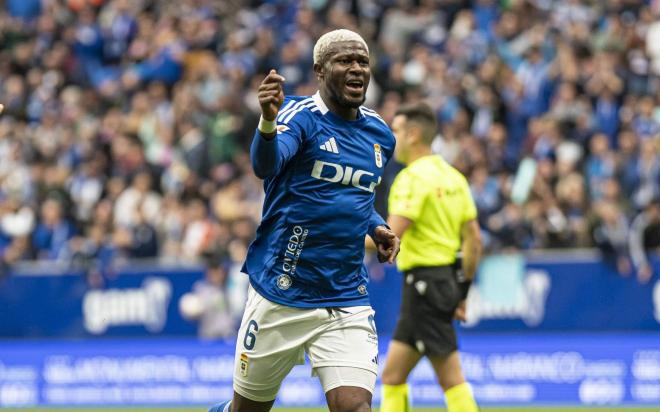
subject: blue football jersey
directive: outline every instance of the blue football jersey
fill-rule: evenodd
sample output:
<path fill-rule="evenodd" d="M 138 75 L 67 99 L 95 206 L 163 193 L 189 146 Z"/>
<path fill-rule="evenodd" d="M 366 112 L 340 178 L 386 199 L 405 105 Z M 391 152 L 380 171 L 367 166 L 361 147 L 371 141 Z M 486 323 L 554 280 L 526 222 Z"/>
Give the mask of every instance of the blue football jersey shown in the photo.
<path fill-rule="evenodd" d="M 329 111 L 318 93 L 309 97 L 290 96 L 285 99 L 277 118 L 277 136 L 271 140 L 265 140 L 257 130 L 251 148 L 251 160 L 256 175 L 264 180 L 265 196 L 261 222 L 257 230 L 255 239 L 250 245 L 243 268 L 255 290 L 270 301 L 289 306 L 305 308 L 369 305 L 366 283 L 368 278 L 364 261 L 364 240 L 366 234 L 373 234 L 374 229 L 386 222 L 374 210 L 374 190 L 379 183 L 386 164 L 393 154 L 395 139 L 389 127 L 377 113 L 365 107 L 359 107 L 357 120 L 346 121 Z"/>

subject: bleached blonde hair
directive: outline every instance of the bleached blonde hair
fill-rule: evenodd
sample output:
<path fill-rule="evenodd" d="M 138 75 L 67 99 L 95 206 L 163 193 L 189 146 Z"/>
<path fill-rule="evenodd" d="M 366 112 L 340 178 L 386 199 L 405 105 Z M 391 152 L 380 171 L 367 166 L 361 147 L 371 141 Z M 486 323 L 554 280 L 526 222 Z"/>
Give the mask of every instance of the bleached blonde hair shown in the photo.
<path fill-rule="evenodd" d="M 333 43 L 339 42 L 354 41 L 360 42 L 365 48 L 368 54 L 369 50 L 367 44 L 363 38 L 357 33 L 347 29 L 339 29 L 323 34 L 317 41 L 313 50 L 313 58 L 314 64 L 321 63 L 324 56 Z"/>

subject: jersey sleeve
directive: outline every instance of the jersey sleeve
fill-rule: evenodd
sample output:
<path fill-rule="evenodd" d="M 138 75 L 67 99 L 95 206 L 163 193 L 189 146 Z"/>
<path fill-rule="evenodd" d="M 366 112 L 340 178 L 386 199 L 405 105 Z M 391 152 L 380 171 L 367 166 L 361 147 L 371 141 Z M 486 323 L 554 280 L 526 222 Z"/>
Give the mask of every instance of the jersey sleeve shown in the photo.
<path fill-rule="evenodd" d="M 255 173 L 259 178 L 264 179 L 279 174 L 291 158 L 297 153 L 301 146 L 306 134 L 307 118 L 303 112 L 290 119 L 286 119 L 286 124 L 278 115 L 277 122 L 277 133 L 275 137 L 269 140 L 264 137 L 258 129 L 255 132 L 250 152 L 252 165 Z"/>
<path fill-rule="evenodd" d="M 386 222 L 381 215 L 377 213 L 375 209 L 372 206 L 372 212 L 369 221 L 368 231 L 368 235 L 373 239 L 375 230 L 378 226 L 384 226 L 388 228 L 389 229 L 390 228 L 387 224 Z"/>
<path fill-rule="evenodd" d="M 471 192 L 469 184 L 463 175 L 462 178 L 463 206 L 464 215 L 463 218 L 463 222 L 467 222 L 473 220 L 477 218 L 477 209 L 473 198 Z"/>
<path fill-rule="evenodd" d="M 423 187 L 419 183 L 409 171 L 404 169 L 396 177 L 391 187 L 388 202 L 389 215 L 396 215 L 404 217 L 414 221 L 420 216 L 425 199 L 427 195 L 427 190 Z"/>

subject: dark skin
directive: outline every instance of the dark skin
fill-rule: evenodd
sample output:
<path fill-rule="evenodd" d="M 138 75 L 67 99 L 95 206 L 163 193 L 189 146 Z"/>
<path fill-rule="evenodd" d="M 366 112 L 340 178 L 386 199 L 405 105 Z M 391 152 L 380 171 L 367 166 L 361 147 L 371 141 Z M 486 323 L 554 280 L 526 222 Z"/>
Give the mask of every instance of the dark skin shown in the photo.
<path fill-rule="evenodd" d="M 370 78 L 369 55 L 366 49 L 360 42 L 354 41 L 334 43 L 322 57 L 321 61 L 313 65 L 319 86 L 320 94 L 324 102 L 333 113 L 349 121 L 357 118 L 358 109 L 364 102 Z M 283 84 L 285 79 L 272 69 L 259 86 L 258 97 L 264 119 L 270 121 L 275 120 L 284 100 Z M 377 246 L 379 262 L 394 263 L 395 258 L 399 251 L 400 239 L 391 231 L 384 226 L 380 226 L 375 229 L 373 240 Z M 277 135 L 273 133 L 261 133 L 267 139 L 272 139 Z"/>
<path fill-rule="evenodd" d="M 320 94 L 330 111 L 347 120 L 356 120 L 358 108 L 365 102 L 367 88 L 370 80 L 369 54 L 361 42 L 351 41 L 334 43 L 323 57 L 321 62 L 314 65 L 314 69 L 319 85 Z"/>
<path fill-rule="evenodd" d="M 367 87 L 370 79 L 369 56 L 365 47 L 360 42 L 339 42 L 334 44 L 322 58 L 321 62 L 313 65 L 319 85 L 320 94 L 330 111 L 342 118 L 351 121 L 357 118 L 358 109 L 365 99 Z M 371 412 L 372 394 L 367 390 L 359 387 L 341 386 L 325 393 L 330 412 Z M 268 121 L 275 120 L 284 100 L 283 84 L 285 79 L 272 69 L 258 87 L 258 96 L 263 118 Z M 378 246 L 378 257 L 381 262 L 387 261 L 393 263 L 399 249 L 399 238 L 385 226 L 380 226 L 375 229 L 373 240 Z M 274 401 L 264 402 L 255 402 L 235 393 L 230 410 L 234 412 L 267 412 L 271 410 Z M 262 134 L 265 139 L 275 139 L 276 132 Z"/>
<path fill-rule="evenodd" d="M 322 99 L 333 113 L 347 120 L 356 120 L 359 106 L 363 104 L 366 97 L 366 92 L 371 76 L 368 51 L 361 43 L 354 41 L 334 43 L 325 54 L 320 62 L 313 64 Z M 284 99 L 283 84 L 285 79 L 272 69 L 259 86 L 258 97 L 264 119 L 270 121 L 275 119 Z M 276 133 L 264 134 L 266 138 L 273 138 Z"/>

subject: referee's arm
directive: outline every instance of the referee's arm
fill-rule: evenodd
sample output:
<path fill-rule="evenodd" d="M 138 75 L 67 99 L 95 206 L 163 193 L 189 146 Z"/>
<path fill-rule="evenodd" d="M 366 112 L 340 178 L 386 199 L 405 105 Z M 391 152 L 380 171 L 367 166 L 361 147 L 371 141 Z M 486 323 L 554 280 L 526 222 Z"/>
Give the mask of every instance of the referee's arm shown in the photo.
<path fill-rule="evenodd" d="M 471 280 L 473 279 L 482 254 L 482 246 L 480 229 L 476 219 L 472 219 L 463 223 L 461 227 L 462 247 L 462 268 L 466 280 Z"/>
<path fill-rule="evenodd" d="M 387 223 L 390 227 L 392 231 L 397 237 L 401 238 L 404 233 L 413 222 L 409 219 L 405 217 L 397 215 L 390 215 L 388 218 Z"/>

